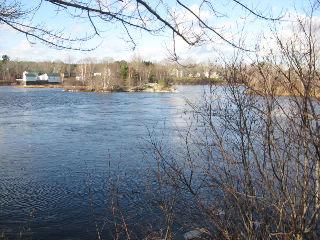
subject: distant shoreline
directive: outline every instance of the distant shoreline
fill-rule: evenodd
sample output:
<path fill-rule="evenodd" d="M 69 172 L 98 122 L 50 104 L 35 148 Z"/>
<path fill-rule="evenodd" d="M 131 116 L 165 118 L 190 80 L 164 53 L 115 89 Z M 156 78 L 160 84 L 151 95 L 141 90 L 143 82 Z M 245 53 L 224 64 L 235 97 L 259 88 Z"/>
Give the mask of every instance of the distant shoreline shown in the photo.
<path fill-rule="evenodd" d="M 66 91 L 71 92 L 95 92 L 102 93 L 121 92 L 141 92 L 160 93 L 172 93 L 177 92 L 175 88 L 173 86 L 159 87 L 138 87 L 122 88 L 118 87 L 102 88 L 97 88 L 89 86 L 65 86 L 62 88 Z"/>
<path fill-rule="evenodd" d="M 54 84 L 32 85 L 18 85 L 14 84 L 16 85 L 6 85 L 7 86 L 11 86 L 19 88 L 39 88 L 43 89 L 48 88 L 60 88 L 67 92 L 96 92 L 101 93 L 122 92 L 140 92 L 161 93 L 173 93 L 178 91 L 172 86 L 162 86 L 158 84 L 148 85 L 148 84 L 138 87 L 140 86 L 126 88 L 122 88 L 117 86 L 113 86 L 108 88 L 104 88 L 91 86 L 66 86 L 62 84 Z"/>
<path fill-rule="evenodd" d="M 37 88 L 41 89 L 60 88 L 67 92 L 94 92 L 101 93 L 124 92 L 138 92 L 161 93 L 173 93 L 178 92 L 174 86 L 180 86 L 184 85 L 189 86 L 205 86 L 209 85 L 214 86 L 221 86 L 228 85 L 228 83 L 223 81 L 219 81 L 215 82 L 211 82 L 210 84 L 206 82 L 198 83 L 175 82 L 174 84 L 165 86 L 160 86 L 162 85 L 154 83 L 152 84 L 144 84 L 146 85 L 124 88 L 117 86 L 113 86 L 108 88 L 104 88 L 93 86 L 70 85 L 58 84 L 46 84 L 24 85 L 20 85 L 15 83 L 7 84 L 0 85 L 0 86 L 10 86 L 20 88 Z"/>

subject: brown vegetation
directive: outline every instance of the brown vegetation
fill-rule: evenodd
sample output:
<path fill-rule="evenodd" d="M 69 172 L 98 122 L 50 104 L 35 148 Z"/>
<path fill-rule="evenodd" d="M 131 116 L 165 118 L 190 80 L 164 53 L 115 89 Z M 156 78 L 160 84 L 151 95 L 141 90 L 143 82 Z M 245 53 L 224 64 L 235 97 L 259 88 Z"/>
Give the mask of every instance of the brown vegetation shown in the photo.
<path fill-rule="evenodd" d="M 297 43 L 293 37 L 288 42 L 278 39 L 279 56 L 269 55 L 269 59 L 281 59 L 282 65 L 259 58 L 250 67 L 242 62 L 241 56 L 225 65 L 223 76 L 229 83 L 222 88 L 212 87 L 198 103 L 189 102 L 189 126 L 181 132 L 179 146 L 172 147 L 169 136 L 160 136 L 150 130 L 150 146 L 153 150 L 153 165 L 147 185 L 152 197 L 151 204 L 158 207 L 161 213 L 157 217 L 158 225 L 152 225 L 153 235 L 164 239 L 175 239 L 178 233 L 177 229 L 194 230 L 189 232 L 198 234 L 197 230 L 201 229 L 205 236 L 199 236 L 198 239 L 319 239 L 320 235 L 320 141 L 320 102 L 317 96 L 319 79 L 318 69 L 319 55 L 318 40 L 315 36 L 319 29 L 314 29 L 311 21 L 307 21 L 299 27 L 300 43 L 305 51 L 296 51 Z M 246 89 L 262 93 L 257 95 L 245 94 Z M 127 239 L 131 239 L 133 235 L 126 227 Z M 285 94 L 290 97 L 278 97 Z"/>

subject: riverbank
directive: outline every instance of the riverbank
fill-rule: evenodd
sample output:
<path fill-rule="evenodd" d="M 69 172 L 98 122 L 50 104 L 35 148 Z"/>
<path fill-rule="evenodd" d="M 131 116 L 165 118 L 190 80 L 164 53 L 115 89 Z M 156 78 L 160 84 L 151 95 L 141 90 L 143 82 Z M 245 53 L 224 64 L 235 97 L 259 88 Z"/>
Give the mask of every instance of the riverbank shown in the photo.
<path fill-rule="evenodd" d="M 118 86 L 103 87 L 91 86 L 78 86 L 57 84 L 35 85 L 30 85 L 24 86 L 18 85 L 15 87 L 24 88 L 62 88 L 66 91 L 71 92 L 97 92 L 101 93 L 116 92 L 144 92 L 165 93 L 173 93 L 178 91 L 172 86 L 163 86 L 159 84 L 155 83 L 150 83 L 140 86 L 138 86 L 126 88 Z"/>

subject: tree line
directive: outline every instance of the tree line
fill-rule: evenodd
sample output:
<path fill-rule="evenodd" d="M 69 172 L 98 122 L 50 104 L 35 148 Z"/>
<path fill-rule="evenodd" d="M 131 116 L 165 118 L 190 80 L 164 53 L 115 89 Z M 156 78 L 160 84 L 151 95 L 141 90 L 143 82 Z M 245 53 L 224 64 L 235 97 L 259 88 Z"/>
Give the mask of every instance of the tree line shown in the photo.
<path fill-rule="evenodd" d="M 98 85 L 105 86 L 109 85 L 126 86 L 139 86 L 147 83 L 176 84 L 203 84 L 221 80 L 219 76 L 221 69 L 218 65 L 206 64 L 197 64 L 191 63 L 185 66 L 180 65 L 176 63 L 162 61 L 157 63 L 144 60 L 140 58 L 135 58 L 130 61 L 120 60 L 121 61 L 107 60 L 98 61 L 92 58 L 87 58 L 75 63 L 71 62 L 55 61 L 26 61 L 10 60 L 10 56 L 3 55 L 0 67 L 0 82 L 7 84 L 15 84 L 17 79 L 22 78 L 23 71 L 34 72 L 39 74 L 48 73 L 60 73 L 63 77 L 66 83 L 70 85 L 75 84 L 90 85 L 88 86 Z"/>

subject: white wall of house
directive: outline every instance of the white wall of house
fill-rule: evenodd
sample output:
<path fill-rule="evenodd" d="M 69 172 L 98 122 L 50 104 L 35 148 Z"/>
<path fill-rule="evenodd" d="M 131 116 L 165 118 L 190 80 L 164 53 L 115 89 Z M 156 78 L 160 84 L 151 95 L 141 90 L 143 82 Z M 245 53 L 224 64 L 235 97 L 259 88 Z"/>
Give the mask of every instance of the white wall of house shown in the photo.
<path fill-rule="evenodd" d="M 25 81 L 26 81 L 26 74 L 29 72 L 25 71 L 23 73 L 22 80 Z"/>
<path fill-rule="evenodd" d="M 46 74 L 41 74 L 43 75 L 39 75 L 38 78 L 39 80 L 46 81 L 48 80 L 48 75 Z"/>

